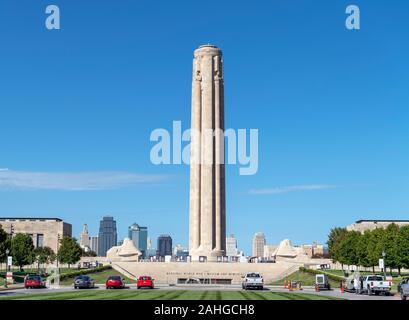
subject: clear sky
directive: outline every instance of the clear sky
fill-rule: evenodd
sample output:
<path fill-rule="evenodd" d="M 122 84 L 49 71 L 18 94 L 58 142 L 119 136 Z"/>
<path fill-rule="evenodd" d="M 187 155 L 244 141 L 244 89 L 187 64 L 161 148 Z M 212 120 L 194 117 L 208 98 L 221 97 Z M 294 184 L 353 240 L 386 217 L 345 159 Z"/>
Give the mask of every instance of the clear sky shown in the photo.
<path fill-rule="evenodd" d="M 154 241 L 159 234 L 169 233 L 176 243 L 188 245 L 189 171 L 188 166 L 155 166 L 150 161 L 150 132 L 157 128 L 172 129 L 172 120 L 182 120 L 184 130 L 190 126 L 191 72 L 193 50 L 201 44 L 212 43 L 223 49 L 225 68 L 225 115 L 227 128 L 259 128 L 259 172 L 253 176 L 239 176 L 237 166 L 227 167 L 227 232 L 236 234 L 240 248 L 249 253 L 254 232 L 264 231 L 268 243 L 276 243 L 287 237 L 297 244 L 324 241 L 331 227 L 348 225 L 358 219 L 409 219 L 409 213 L 409 125 L 409 2 L 405 0 L 354 0 L 361 10 L 361 31 L 350 31 L 345 28 L 345 9 L 352 1 L 331 0 L 245 1 L 103 1 L 55 0 L 61 11 L 61 31 L 45 29 L 45 8 L 51 1 L 5 0 L 0 2 L 0 183 L 0 216 L 28 216 L 59 217 L 73 224 L 74 235 L 78 237 L 82 224 L 87 223 L 92 234 L 97 234 L 100 217 L 112 214 L 118 222 L 119 238 L 126 236 L 127 226 L 134 222 L 147 226 Z"/>

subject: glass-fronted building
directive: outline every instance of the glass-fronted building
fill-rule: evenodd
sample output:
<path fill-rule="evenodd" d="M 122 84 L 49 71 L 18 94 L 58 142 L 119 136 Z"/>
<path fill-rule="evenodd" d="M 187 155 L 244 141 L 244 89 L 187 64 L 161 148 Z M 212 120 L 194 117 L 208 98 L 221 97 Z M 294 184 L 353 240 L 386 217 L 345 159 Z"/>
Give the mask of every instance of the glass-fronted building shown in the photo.
<path fill-rule="evenodd" d="M 128 236 L 133 242 L 136 248 L 140 250 L 142 254 L 143 259 L 144 258 L 146 257 L 147 247 L 148 231 L 147 227 L 145 227 L 141 226 L 136 223 L 135 223 L 128 227 Z"/>
<path fill-rule="evenodd" d="M 104 216 L 100 223 L 99 233 L 98 238 L 98 256 L 106 256 L 106 252 L 112 247 L 117 245 L 117 231 L 116 222 L 112 216 Z"/>
<path fill-rule="evenodd" d="M 157 244 L 157 256 L 162 257 L 164 257 L 168 255 L 172 255 L 172 238 L 168 235 L 162 235 L 158 237 Z"/>

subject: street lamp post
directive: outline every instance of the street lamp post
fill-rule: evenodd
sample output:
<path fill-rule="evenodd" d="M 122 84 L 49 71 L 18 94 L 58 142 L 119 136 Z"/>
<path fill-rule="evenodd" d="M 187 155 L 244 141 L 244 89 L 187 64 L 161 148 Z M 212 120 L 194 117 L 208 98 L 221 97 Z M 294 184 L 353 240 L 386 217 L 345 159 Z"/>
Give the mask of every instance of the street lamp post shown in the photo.
<path fill-rule="evenodd" d="M 6 249 L 6 258 L 8 258 L 10 251 L 9 249 Z M 7 261 L 7 271 L 10 271 L 10 267 Z"/>
<path fill-rule="evenodd" d="M 386 253 L 384 249 L 382 252 L 383 264 L 383 269 L 385 278 L 386 280 L 386 265 L 385 261 Z"/>
<path fill-rule="evenodd" d="M 4 287 L 7 288 L 8 288 L 7 281 L 7 273 L 9 270 L 8 262 L 8 258 L 9 252 L 10 252 L 8 248 L 7 248 L 5 252 L 6 254 L 6 260 L 7 258 L 6 267 L 6 272 L 4 280 L 5 279 Z"/>

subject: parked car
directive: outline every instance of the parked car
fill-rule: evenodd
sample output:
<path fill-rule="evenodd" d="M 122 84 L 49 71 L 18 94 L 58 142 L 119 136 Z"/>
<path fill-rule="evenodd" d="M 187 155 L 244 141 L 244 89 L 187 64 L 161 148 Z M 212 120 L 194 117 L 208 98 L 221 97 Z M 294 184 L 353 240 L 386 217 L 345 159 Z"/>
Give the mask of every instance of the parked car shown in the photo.
<path fill-rule="evenodd" d="M 74 281 L 74 289 L 87 288 L 95 288 L 95 284 L 93 279 L 86 275 L 79 275 L 81 276 L 77 276 Z"/>
<path fill-rule="evenodd" d="M 366 292 L 366 290 L 364 290 L 363 283 L 365 277 L 360 275 L 359 271 L 356 271 L 345 280 L 341 283 L 343 287 L 345 292 L 347 292 L 359 294 Z"/>
<path fill-rule="evenodd" d="M 111 276 L 107 279 L 106 284 L 106 289 L 113 289 L 113 288 L 117 289 L 121 289 L 125 288 L 125 284 L 124 279 L 123 279 L 119 276 Z"/>
<path fill-rule="evenodd" d="M 387 281 L 383 276 L 377 275 L 368 275 L 362 277 L 361 288 L 361 292 L 365 292 L 369 295 L 376 294 L 374 295 L 379 295 L 380 293 L 384 293 L 385 295 L 389 295 L 391 290 L 391 285 L 392 285 L 391 281 Z"/>
<path fill-rule="evenodd" d="M 145 287 L 152 289 L 154 288 L 154 280 L 149 276 L 140 276 L 137 281 L 137 289 L 139 289 Z"/>
<path fill-rule="evenodd" d="M 398 287 L 398 291 L 400 295 L 402 300 L 406 300 L 409 295 L 409 278 L 405 278 L 399 283 Z"/>
<path fill-rule="evenodd" d="M 357 282 L 355 281 L 359 281 L 359 277 L 355 277 L 353 274 L 352 276 L 350 276 L 345 280 L 341 284 L 345 292 L 357 292 L 356 284 Z"/>
<path fill-rule="evenodd" d="M 242 287 L 244 290 L 253 289 L 258 289 L 262 290 L 263 288 L 264 281 L 262 276 L 258 273 L 249 272 L 251 273 L 246 273 L 243 278 Z"/>
<path fill-rule="evenodd" d="M 324 274 L 317 274 L 315 278 L 315 288 L 321 290 L 331 290 L 331 289 L 329 281 L 328 276 Z"/>
<path fill-rule="evenodd" d="M 46 286 L 46 284 L 42 277 L 38 275 L 28 275 L 27 277 L 26 275 L 24 282 L 24 286 L 26 289 L 31 288 L 45 288 Z"/>

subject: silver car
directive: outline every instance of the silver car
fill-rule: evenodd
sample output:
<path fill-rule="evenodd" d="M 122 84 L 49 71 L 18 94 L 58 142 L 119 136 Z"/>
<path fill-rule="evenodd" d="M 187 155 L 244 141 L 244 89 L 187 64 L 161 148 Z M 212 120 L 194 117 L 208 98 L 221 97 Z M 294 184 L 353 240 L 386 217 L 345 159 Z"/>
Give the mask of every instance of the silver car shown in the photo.
<path fill-rule="evenodd" d="M 263 286 L 264 282 L 263 277 L 258 273 L 250 272 L 252 273 L 246 273 L 244 277 L 243 276 L 242 288 L 245 290 L 252 289 L 256 289 L 263 290 Z"/>
<path fill-rule="evenodd" d="M 406 278 L 400 282 L 399 287 L 399 292 L 402 300 L 406 300 L 409 295 L 409 278 Z"/>

